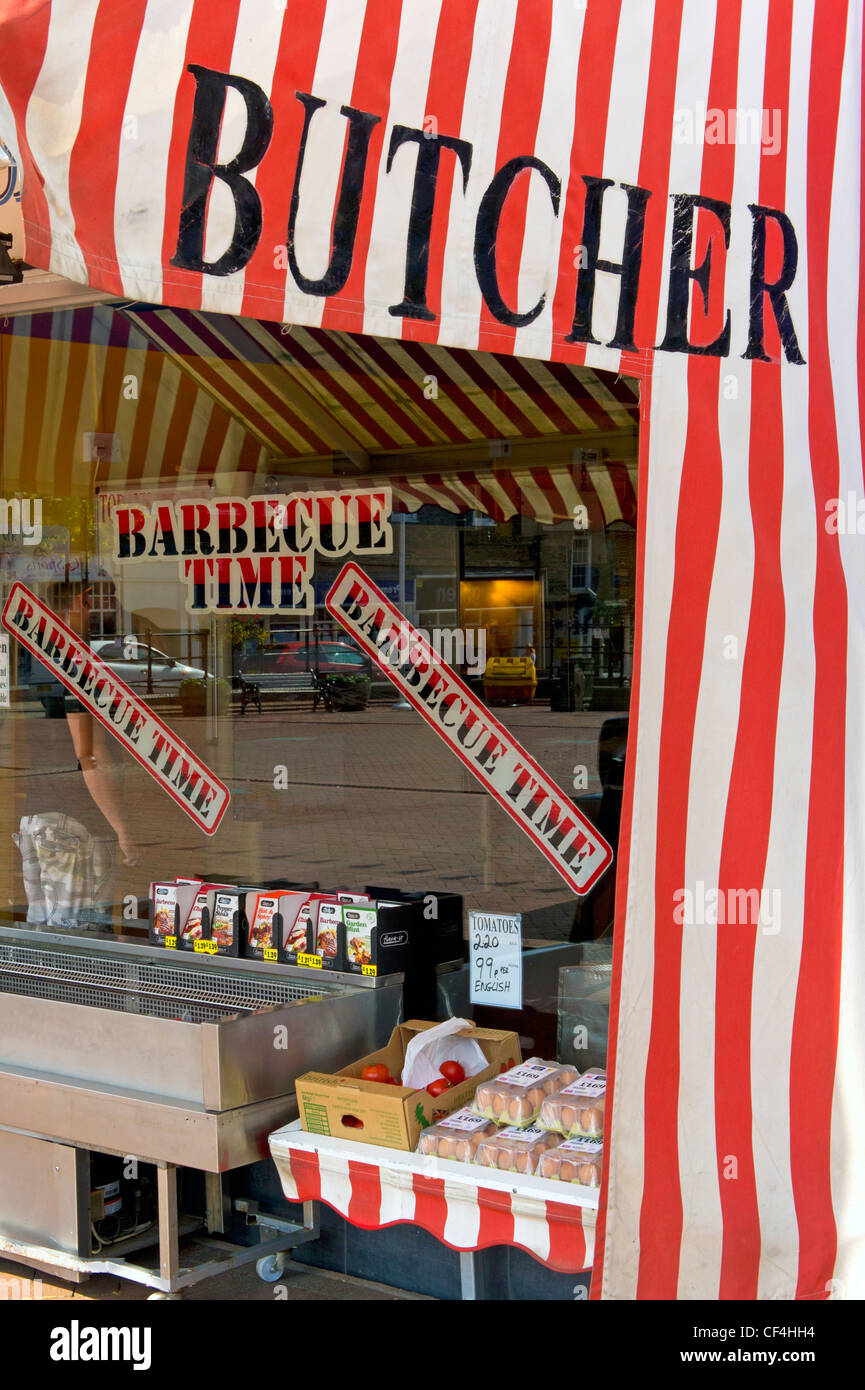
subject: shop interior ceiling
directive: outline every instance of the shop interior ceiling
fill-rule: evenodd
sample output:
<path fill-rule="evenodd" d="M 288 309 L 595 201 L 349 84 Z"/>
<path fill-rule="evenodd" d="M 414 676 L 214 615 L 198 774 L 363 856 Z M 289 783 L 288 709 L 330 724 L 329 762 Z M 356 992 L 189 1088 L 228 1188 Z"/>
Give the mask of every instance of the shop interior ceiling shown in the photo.
<path fill-rule="evenodd" d="M 46 495 L 90 496 L 95 486 L 127 490 L 143 483 L 190 484 L 221 475 L 247 475 L 247 491 L 284 490 L 296 478 L 388 479 L 397 510 L 412 512 L 431 503 L 453 513 L 475 510 L 501 521 L 519 513 L 547 523 L 569 519 L 580 502 L 587 506 L 591 525 L 636 521 L 637 382 L 579 366 L 443 347 L 427 342 L 377 338 L 156 306 L 106 304 L 0 319 L 0 383 L 3 399 L 3 490 Z"/>

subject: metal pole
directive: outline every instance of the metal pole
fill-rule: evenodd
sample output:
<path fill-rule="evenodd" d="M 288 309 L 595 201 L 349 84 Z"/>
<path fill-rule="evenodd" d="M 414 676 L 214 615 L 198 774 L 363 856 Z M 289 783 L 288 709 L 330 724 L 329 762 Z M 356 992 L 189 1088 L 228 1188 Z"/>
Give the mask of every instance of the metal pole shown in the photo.
<path fill-rule="evenodd" d="M 180 1268 L 178 1235 L 179 1229 L 177 1202 L 177 1170 L 173 1164 L 160 1164 L 157 1168 L 158 1223 L 159 1239 L 160 1274 L 162 1279 L 172 1282 L 178 1277 Z"/>
<path fill-rule="evenodd" d="M 400 515 L 399 538 L 399 606 L 401 614 L 405 615 L 406 597 L 405 552 L 405 513 Z M 399 697 L 393 704 L 393 709 L 410 710 L 412 706 L 401 693 Z"/>
<path fill-rule="evenodd" d="M 149 696 L 153 694 L 152 671 L 152 632 L 149 627 L 145 629 L 145 638 L 147 646 L 147 683 L 146 692 Z"/>

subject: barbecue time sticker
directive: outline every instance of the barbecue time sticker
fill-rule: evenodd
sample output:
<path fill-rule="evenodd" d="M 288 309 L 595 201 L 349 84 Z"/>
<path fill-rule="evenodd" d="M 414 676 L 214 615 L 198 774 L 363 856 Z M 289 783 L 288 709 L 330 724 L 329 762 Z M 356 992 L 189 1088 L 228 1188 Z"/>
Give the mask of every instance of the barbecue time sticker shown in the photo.
<path fill-rule="evenodd" d="M 408 628 L 410 638 L 406 659 L 395 666 L 389 658 L 406 630 L 406 619 L 356 564 L 347 562 L 325 598 L 326 607 L 370 657 L 374 659 L 399 690 L 528 836 L 577 895 L 586 895 L 609 866 L 614 855 L 610 846 L 563 792 L 436 653 L 416 629 Z"/>
<path fill-rule="evenodd" d="M 2 613 L 2 625 L 55 676 L 134 757 L 207 835 L 214 834 L 230 801 L 230 791 L 162 720 L 119 679 L 108 665 L 98 659 L 83 640 L 20 582 L 14 583 Z"/>

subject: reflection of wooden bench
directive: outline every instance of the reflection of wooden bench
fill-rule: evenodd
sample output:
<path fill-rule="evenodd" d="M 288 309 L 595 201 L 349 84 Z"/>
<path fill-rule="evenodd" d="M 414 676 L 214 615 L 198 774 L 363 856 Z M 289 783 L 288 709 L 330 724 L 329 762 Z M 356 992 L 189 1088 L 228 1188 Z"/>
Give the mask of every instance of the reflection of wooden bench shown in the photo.
<path fill-rule="evenodd" d="M 245 714 L 247 704 L 254 703 L 261 714 L 262 710 L 262 694 L 287 695 L 311 695 L 313 699 L 313 711 L 317 710 L 319 700 L 323 702 L 326 711 L 332 711 L 332 701 L 327 686 L 327 678 L 312 670 L 301 673 L 292 673 L 276 671 L 246 673 L 240 676 L 241 714 Z"/>

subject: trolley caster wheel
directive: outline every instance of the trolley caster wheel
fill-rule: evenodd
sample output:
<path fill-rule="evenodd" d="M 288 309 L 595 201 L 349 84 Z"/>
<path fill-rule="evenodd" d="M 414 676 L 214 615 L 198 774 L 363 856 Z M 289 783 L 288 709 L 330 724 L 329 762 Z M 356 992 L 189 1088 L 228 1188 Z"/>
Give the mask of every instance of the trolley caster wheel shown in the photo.
<path fill-rule="evenodd" d="M 180 1301 L 181 1297 L 180 1293 L 169 1293 L 160 1291 L 156 1291 L 149 1294 L 146 1301 L 161 1300 Z"/>
<path fill-rule="evenodd" d="M 284 1257 L 274 1254 L 270 1254 L 259 1259 L 255 1266 L 257 1275 L 263 1282 L 274 1283 L 279 1280 L 284 1271 L 285 1264 Z"/>

